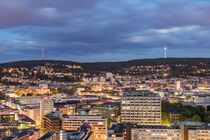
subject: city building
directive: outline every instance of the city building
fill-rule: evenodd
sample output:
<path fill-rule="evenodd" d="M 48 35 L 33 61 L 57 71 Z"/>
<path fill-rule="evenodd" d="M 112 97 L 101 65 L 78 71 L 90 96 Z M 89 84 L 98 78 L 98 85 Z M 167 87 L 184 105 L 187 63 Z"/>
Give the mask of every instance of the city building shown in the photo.
<path fill-rule="evenodd" d="M 163 126 L 153 125 L 155 126 L 149 125 L 150 126 L 146 125 L 147 126 L 141 125 L 143 126 L 138 126 L 135 128 L 131 128 L 131 140 L 150 140 L 154 139 L 171 140 L 181 140 L 181 131 L 179 127 L 175 126 L 173 127 Z"/>
<path fill-rule="evenodd" d="M 210 105 L 210 95 L 208 94 L 201 94 L 197 95 L 191 96 L 192 101 L 196 106 L 201 105 L 202 106 L 206 106 Z"/>
<path fill-rule="evenodd" d="M 161 99 L 159 95 L 148 91 L 142 91 L 139 93 L 127 93 L 123 94 L 122 98 L 121 111 L 121 122 L 128 122 L 135 123 L 139 125 L 160 125 L 161 123 Z"/>
<path fill-rule="evenodd" d="M 20 102 L 20 104 L 25 105 L 39 104 L 40 104 L 40 100 L 44 97 L 42 96 L 21 96 L 19 100 Z"/>
<path fill-rule="evenodd" d="M 87 123 L 91 128 L 91 132 L 92 130 L 95 139 L 106 140 L 107 138 L 107 119 L 103 117 L 99 116 L 83 115 L 75 115 L 71 116 L 68 116 L 63 118 L 62 123 L 62 128 L 66 130 L 78 130 L 79 127 L 80 129 L 81 123 Z"/>
<path fill-rule="evenodd" d="M 111 128 L 107 130 L 107 140 L 124 140 L 125 135 L 124 130 L 124 124 L 119 124 L 116 122 L 111 122 Z"/>
<path fill-rule="evenodd" d="M 90 110 L 88 114 L 91 115 L 97 115 L 102 116 L 108 118 L 109 118 L 114 121 L 119 121 L 120 123 L 120 104 L 118 107 L 118 104 L 109 104 L 103 103 L 105 104 L 97 105 L 93 105 L 93 106 Z"/>
<path fill-rule="evenodd" d="M 47 113 L 55 111 L 54 110 L 54 102 L 47 96 L 44 97 L 44 98 L 40 100 L 40 121 L 42 118 L 42 116 L 47 114 Z"/>
<path fill-rule="evenodd" d="M 27 116 L 23 114 L 20 114 L 19 117 L 19 124 L 18 129 L 35 129 L 36 125 L 36 122 Z"/>
<path fill-rule="evenodd" d="M 62 112 L 62 114 L 72 115 L 75 115 L 76 113 L 76 105 L 64 105 L 66 106 L 61 106 L 56 108 Z"/>
<path fill-rule="evenodd" d="M 179 124 L 181 131 L 181 136 L 182 140 L 209 140 L 210 138 L 210 137 L 208 137 L 209 134 L 207 133 L 210 133 L 210 127 L 209 125 L 205 123 L 199 122 L 183 121 L 185 122 L 180 122 Z M 191 139 L 192 138 L 194 139 Z"/>
<path fill-rule="evenodd" d="M 169 115 L 170 118 L 170 122 L 178 122 L 180 118 L 180 111 L 177 110 L 172 108 L 166 108 L 165 111 L 167 111 Z"/>
<path fill-rule="evenodd" d="M 36 125 L 40 125 L 40 106 L 35 106 L 29 107 L 27 106 L 23 108 L 20 112 L 20 113 L 25 115 L 32 119 L 36 122 Z"/>
<path fill-rule="evenodd" d="M 58 130 L 61 130 L 62 126 L 61 119 L 61 114 L 59 114 L 61 112 L 57 111 L 58 112 L 58 115 L 56 115 L 56 112 L 48 113 L 48 114 L 43 116 L 41 122 L 41 129 L 43 134 Z"/>
<path fill-rule="evenodd" d="M 59 131 L 53 131 L 46 134 L 39 138 L 39 140 L 95 140 L 93 136 L 93 134 L 90 130 L 85 132 L 80 132 L 73 130 L 65 130 L 63 129 Z"/>
<path fill-rule="evenodd" d="M 40 131 L 36 129 L 27 129 L 25 130 L 19 130 L 13 134 L 12 134 L 8 137 L 4 137 L 3 140 L 37 140 L 40 136 Z"/>
<path fill-rule="evenodd" d="M 188 128 L 188 139 L 191 140 L 210 140 L 210 127 L 198 127 L 194 128 Z"/>

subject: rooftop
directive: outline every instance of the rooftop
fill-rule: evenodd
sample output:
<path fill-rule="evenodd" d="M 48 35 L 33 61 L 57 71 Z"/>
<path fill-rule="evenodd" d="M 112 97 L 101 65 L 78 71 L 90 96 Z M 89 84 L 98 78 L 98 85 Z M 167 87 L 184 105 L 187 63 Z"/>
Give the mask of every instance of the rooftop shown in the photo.
<path fill-rule="evenodd" d="M 181 127 L 177 126 L 170 126 L 156 125 L 138 125 L 137 128 L 140 128 L 145 129 L 143 128 L 148 129 L 178 129 Z"/>
<path fill-rule="evenodd" d="M 45 140 L 50 137 L 55 133 L 56 133 L 56 131 L 52 131 L 52 132 L 47 133 L 38 139 L 41 140 Z"/>
<path fill-rule="evenodd" d="M 124 92 L 123 97 L 134 96 L 143 96 L 146 97 L 144 96 L 149 97 L 159 97 L 159 95 L 155 93 L 151 92 L 147 90 L 144 91 L 143 89 L 142 91 L 129 93 L 125 93 Z"/>
<path fill-rule="evenodd" d="M 206 123 L 202 122 L 194 122 L 188 121 L 184 121 L 179 123 L 182 125 L 195 126 L 199 126 L 206 125 Z"/>

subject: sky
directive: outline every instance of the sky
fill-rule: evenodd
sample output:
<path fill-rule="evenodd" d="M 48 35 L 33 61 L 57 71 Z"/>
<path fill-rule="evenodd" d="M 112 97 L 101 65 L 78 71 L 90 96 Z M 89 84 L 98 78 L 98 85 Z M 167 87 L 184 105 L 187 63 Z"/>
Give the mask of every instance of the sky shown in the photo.
<path fill-rule="evenodd" d="M 210 0 L 61 0 L 0 0 L 0 63 L 6 62 L 24 60 L 37 60 L 41 59 L 42 51 L 44 47 L 44 55 L 45 59 L 65 60 L 81 62 L 123 61 L 135 59 L 154 58 L 160 58 L 164 56 L 164 45 L 166 42 L 167 48 L 167 57 L 205 57 L 209 58 L 210 50 Z"/>

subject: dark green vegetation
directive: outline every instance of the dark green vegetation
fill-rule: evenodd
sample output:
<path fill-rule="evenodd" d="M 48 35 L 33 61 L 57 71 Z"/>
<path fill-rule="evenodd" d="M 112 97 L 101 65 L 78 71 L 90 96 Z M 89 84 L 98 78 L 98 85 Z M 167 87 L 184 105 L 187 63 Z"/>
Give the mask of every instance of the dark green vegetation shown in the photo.
<path fill-rule="evenodd" d="M 175 77 L 179 77 L 186 78 L 189 76 L 209 76 L 210 72 L 210 58 L 169 58 L 165 59 L 147 59 L 135 60 L 120 62 L 105 62 L 85 63 L 81 63 L 69 61 L 45 60 L 21 61 L 13 62 L 2 64 L 0 64 L 0 77 L 2 83 L 13 85 L 19 85 L 18 81 L 14 82 L 8 81 L 7 78 L 2 77 L 7 77 L 29 79 L 33 79 L 48 80 L 60 82 L 78 82 L 82 80 L 82 78 L 90 78 L 99 75 L 101 76 L 105 74 L 104 72 L 111 72 L 115 74 L 126 75 L 130 75 L 141 76 L 150 75 L 151 79 L 157 78 L 159 79 L 167 77 L 168 78 Z M 10 68 L 13 68 L 13 70 L 9 71 Z"/>
<path fill-rule="evenodd" d="M 169 114 L 167 110 L 168 108 L 176 110 L 180 112 L 180 116 L 178 121 L 190 121 L 201 122 L 205 122 L 210 123 L 210 106 L 208 106 L 205 108 L 202 106 L 196 106 L 198 107 L 190 106 L 184 106 L 180 103 L 170 104 L 172 103 L 166 102 L 162 102 L 162 118 L 163 124 L 167 124 L 173 121 L 170 120 Z"/>
<path fill-rule="evenodd" d="M 159 58 L 157 59 L 140 59 L 128 61 L 116 62 L 103 62 L 85 63 L 81 63 L 69 61 L 49 60 L 40 60 L 22 61 L 12 62 L 8 63 L 0 64 L 0 68 L 17 67 L 26 67 L 28 68 L 38 66 L 43 66 L 47 63 L 57 64 L 62 65 L 78 65 L 82 66 L 85 70 L 90 71 L 106 71 L 117 72 L 123 68 L 126 67 L 137 66 L 141 65 L 145 66 L 149 65 L 153 66 L 158 65 L 166 65 L 166 64 L 172 67 L 173 68 L 172 66 L 176 66 L 174 65 L 178 64 L 194 66 L 198 66 L 199 68 L 203 68 L 210 67 L 210 58 L 169 58 L 165 59 Z M 185 71 L 186 70 L 190 71 L 190 68 L 184 68 Z M 181 72 L 183 69 L 180 69 Z M 179 71 L 178 69 L 177 73 Z"/>
<path fill-rule="evenodd" d="M 7 96 L 1 92 L 0 93 L 0 100 L 4 100 L 10 97 L 7 95 Z"/>

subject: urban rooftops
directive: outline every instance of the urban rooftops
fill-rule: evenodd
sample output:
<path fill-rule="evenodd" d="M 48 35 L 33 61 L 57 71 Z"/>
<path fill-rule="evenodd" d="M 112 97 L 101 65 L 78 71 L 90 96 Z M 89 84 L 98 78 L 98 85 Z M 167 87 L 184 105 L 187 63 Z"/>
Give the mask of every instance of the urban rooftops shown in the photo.
<path fill-rule="evenodd" d="M 141 90 L 143 91 L 129 93 L 125 93 L 124 92 L 123 97 L 133 96 L 131 97 L 135 96 L 139 97 L 140 96 L 153 97 L 159 97 L 159 95 L 155 93 L 151 92 L 147 90 Z"/>

